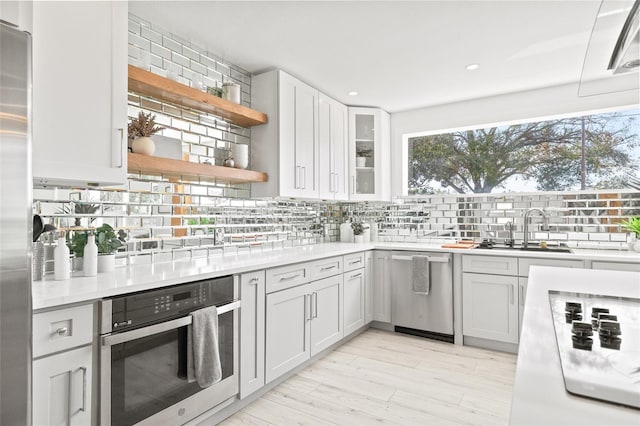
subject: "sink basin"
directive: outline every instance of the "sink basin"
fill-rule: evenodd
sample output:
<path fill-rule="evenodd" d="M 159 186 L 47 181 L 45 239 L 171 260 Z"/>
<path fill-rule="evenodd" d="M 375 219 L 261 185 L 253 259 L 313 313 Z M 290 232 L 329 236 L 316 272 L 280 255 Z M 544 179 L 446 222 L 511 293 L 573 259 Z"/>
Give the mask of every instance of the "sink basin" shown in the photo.
<path fill-rule="evenodd" d="M 567 253 L 571 253 L 572 252 L 570 248 L 566 247 L 560 247 L 556 246 L 544 248 L 537 246 L 530 246 L 526 248 L 522 247 L 517 248 L 523 251 L 545 252 Z"/>
<path fill-rule="evenodd" d="M 479 246 L 475 248 L 485 250 L 497 249 L 498 250 L 513 250 L 526 251 L 537 252 L 560 253 L 572 253 L 571 249 L 567 247 L 561 246 L 548 246 L 547 248 L 543 248 L 537 245 L 531 244 L 526 248 L 519 246 L 512 247 L 510 246 L 499 244 L 495 244 L 490 247 L 483 246 Z"/>

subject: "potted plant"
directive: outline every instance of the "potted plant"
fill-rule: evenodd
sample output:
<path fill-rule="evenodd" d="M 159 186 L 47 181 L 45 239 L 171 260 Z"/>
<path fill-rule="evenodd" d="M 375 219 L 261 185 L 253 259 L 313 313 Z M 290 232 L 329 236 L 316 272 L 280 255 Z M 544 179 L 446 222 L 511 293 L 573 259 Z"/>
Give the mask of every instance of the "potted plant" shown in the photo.
<path fill-rule="evenodd" d="M 637 238 L 640 237 L 640 216 L 634 216 L 629 218 L 629 220 L 622 222 L 621 225 L 630 232 L 627 239 L 630 251 L 633 250 L 640 252 L 640 240 Z"/>
<path fill-rule="evenodd" d="M 128 137 L 133 140 L 131 147 L 133 152 L 145 155 L 153 155 L 156 146 L 150 136 L 158 132 L 164 128 L 155 125 L 155 115 L 145 113 L 140 111 L 137 118 L 133 118 L 128 125 Z"/>
<path fill-rule="evenodd" d="M 96 244 L 98 248 L 98 272 L 106 272 L 113 271 L 115 267 L 115 253 L 122 243 L 116 234 L 113 228 L 108 224 L 103 224 L 95 230 L 96 240 Z"/>
<path fill-rule="evenodd" d="M 366 167 L 366 163 L 367 159 L 371 157 L 373 152 L 371 148 L 367 148 L 360 146 L 359 145 L 356 149 L 356 167 Z"/>
<path fill-rule="evenodd" d="M 351 222 L 351 227 L 353 231 L 355 243 L 363 243 L 364 241 L 364 228 L 361 222 Z"/>
<path fill-rule="evenodd" d="M 87 236 L 87 231 L 75 231 L 69 240 L 69 233 L 67 233 L 67 245 L 69 248 L 70 252 L 74 254 L 74 257 L 72 261 L 72 268 L 74 271 L 78 271 L 82 269 L 82 262 L 84 254 L 84 249 L 88 241 Z"/>

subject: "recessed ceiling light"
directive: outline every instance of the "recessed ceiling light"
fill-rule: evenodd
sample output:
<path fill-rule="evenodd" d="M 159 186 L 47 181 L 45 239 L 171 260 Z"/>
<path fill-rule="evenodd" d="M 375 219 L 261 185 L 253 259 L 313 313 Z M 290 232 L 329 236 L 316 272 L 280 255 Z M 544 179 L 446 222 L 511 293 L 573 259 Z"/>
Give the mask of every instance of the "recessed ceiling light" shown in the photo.
<path fill-rule="evenodd" d="M 466 64 L 465 69 L 470 70 L 475 70 L 479 68 L 479 64 L 473 63 L 468 65 L 467 66 Z"/>
<path fill-rule="evenodd" d="M 358 95 L 358 92 L 354 91 L 351 91 L 347 93 L 349 94 L 347 95 L 354 96 Z"/>

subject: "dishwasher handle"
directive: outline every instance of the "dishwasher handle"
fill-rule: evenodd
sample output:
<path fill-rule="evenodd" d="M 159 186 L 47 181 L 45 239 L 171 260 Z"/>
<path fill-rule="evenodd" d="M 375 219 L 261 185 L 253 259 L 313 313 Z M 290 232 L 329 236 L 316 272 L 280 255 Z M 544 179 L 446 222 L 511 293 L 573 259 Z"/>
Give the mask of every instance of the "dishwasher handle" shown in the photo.
<path fill-rule="evenodd" d="M 432 263 L 449 263 L 450 259 L 450 257 L 449 256 L 443 257 L 435 257 L 428 256 L 429 258 L 429 262 Z M 412 261 L 413 256 L 393 255 L 392 255 L 391 259 L 394 260 Z"/>

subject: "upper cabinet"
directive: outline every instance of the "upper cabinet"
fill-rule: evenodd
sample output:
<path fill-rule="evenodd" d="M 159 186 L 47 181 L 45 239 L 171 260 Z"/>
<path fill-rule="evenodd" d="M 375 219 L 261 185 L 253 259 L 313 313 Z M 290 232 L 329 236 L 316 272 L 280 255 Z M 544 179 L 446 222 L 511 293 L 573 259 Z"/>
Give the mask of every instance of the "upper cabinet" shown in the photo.
<path fill-rule="evenodd" d="M 318 148 L 318 116 L 319 92 L 310 86 L 279 70 L 275 70 L 252 77 L 252 107 L 265 112 L 269 118 L 269 123 L 254 127 L 252 131 L 251 157 L 253 166 L 268 173 L 269 179 L 267 183 L 252 184 L 252 197 L 290 197 L 314 199 L 318 197 Z"/>
<path fill-rule="evenodd" d="M 383 110 L 374 108 L 349 107 L 349 167 L 350 173 L 349 192 L 351 201 L 390 201 L 390 181 L 391 177 L 390 168 L 390 115 Z"/>
<path fill-rule="evenodd" d="M 33 2 L 33 169 L 34 183 L 91 186 L 122 184 L 126 182 L 127 160 L 127 2 Z"/>
<path fill-rule="evenodd" d="M 319 199 L 347 201 L 349 198 L 348 183 L 348 107 L 321 93 L 319 97 Z"/>

